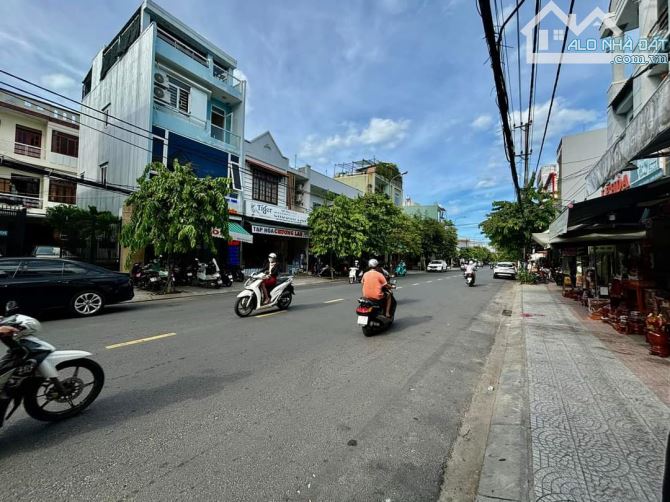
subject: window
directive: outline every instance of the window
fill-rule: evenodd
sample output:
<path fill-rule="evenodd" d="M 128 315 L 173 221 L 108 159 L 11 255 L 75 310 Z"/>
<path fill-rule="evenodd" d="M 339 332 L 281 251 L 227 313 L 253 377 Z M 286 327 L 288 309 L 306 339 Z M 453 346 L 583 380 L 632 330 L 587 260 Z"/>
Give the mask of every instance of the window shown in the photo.
<path fill-rule="evenodd" d="M 12 278 L 14 275 L 19 265 L 20 261 L 18 260 L 0 260 L 0 279 L 5 274 L 4 278 Z"/>
<path fill-rule="evenodd" d="M 254 200 L 256 200 L 276 205 L 278 202 L 278 193 L 279 177 L 264 171 L 257 170 L 253 170 L 253 177 L 252 196 Z"/>
<path fill-rule="evenodd" d="M 110 113 L 111 103 L 104 106 L 102 110 L 104 125 L 107 126 L 109 125 L 109 119 Z"/>
<path fill-rule="evenodd" d="M 21 175 L 12 174 L 8 191 L 4 192 L 19 196 L 21 197 L 11 198 L 15 199 L 14 203 L 19 202 L 25 207 L 41 207 L 40 194 L 40 179 L 38 178 Z M 1 188 L 8 188 L 4 179 Z"/>
<path fill-rule="evenodd" d="M 42 132 L 40 131 L 17 125 L 15 135 L 15 143 L 14 152 L 18 154 L 37 158 L 41 158 L 41 150 Z"/>
<path fill-rule="evenodd" d="M 30 278 L 40 278 L 57 277 L 62 275 L 63 266 L 63 262 L 58 260 L 42 259 L 37 259 L 33 260 L 23 260 L 19 269 L 15 277 Z"/>
<path fill-rule="evenodd" d="M 184 113 L 189 113 L 190 107 L 189 109 L 190 86 L 171 76 L 168 76 L 168 85 L 169 101 L 172 107 Z"/>
<path fill-rule="evenodd" d="M 98 181 L 103 184 L 107 184 L 107 174 L 108 162 L 106 162 L 99 165 Z"/>
<path fill-rule="evenodd" d="M 78 137 L 54 130 L 52 136 L 52 141 L 51 150 L 52 152 L 74 157 L 78 157 Z"/>
<path fill-rule="evenodd" d="M 232 181 L 232 187 L 237 190 L 241 190 L 240 166 L 239 165 L 239 157 L 234 155 L 230 155 L 229 159 L 228 168 L 228 176 Z"/>
<path fill-rule="evenodd" d="M 86 268 L 76 263 L 64 262 L 63 269 L 63 275 L 85 275 L 90 271 Z"/>
<path fill-rule="evenodd" d="M 49 185 L 49 191 L 48 200 L 51 202 L 72 204 L 76 204 L 76 183 L 68 181 L 54 179 L 52 178 Z"/>

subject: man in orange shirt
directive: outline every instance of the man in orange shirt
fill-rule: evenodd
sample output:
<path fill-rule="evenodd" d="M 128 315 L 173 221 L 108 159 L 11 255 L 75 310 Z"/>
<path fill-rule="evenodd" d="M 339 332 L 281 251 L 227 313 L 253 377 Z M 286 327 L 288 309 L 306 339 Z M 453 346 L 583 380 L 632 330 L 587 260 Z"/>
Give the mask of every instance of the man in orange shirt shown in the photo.
<path fill-rule="evenodd" d="M 362 291 L 363 297 L 381 303 L 383 301 L 385 316 L 390 319 L 390 314 L 391 300 L 390 296 L 387 292 L 388 284 L 384 275 L 378 270 L 379 264 L 376 259 L 370 259 L 368 263 L 369 269 L 363 276 L 362 281 Z"/>

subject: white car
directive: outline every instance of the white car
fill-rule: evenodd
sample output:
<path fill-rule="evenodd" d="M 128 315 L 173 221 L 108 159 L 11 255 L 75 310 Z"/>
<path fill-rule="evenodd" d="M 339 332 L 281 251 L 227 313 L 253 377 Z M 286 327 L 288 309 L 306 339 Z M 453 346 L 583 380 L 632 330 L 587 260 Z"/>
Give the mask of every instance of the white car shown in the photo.
<path fill-rule="evenodd" d="M 515 280 L 517 273 L 515 264 L 511 262 L 500 262 L 495 265 L 493 273 L 493 277 L 496 278 L 504 276 L 506 277 L 510 277 Z"/>
<path fill-rule="evenodd" d="M 445 260 L 433 260 L 428 264 L 427 269 L 428 272 L 445 272 L 448 270 L 448 266 Z"/>

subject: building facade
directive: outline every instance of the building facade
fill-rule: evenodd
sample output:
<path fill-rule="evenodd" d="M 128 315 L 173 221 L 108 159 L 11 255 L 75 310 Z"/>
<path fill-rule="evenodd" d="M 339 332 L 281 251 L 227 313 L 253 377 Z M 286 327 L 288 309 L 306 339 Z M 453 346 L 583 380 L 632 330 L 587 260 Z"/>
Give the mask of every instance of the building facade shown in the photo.
<path fill-rule="evenodd" d="M 538 190 L 547 194 L 556 199 L 559 197 L 558 183 L 559 169 L 557 164 L 551 164 L 540 167 L 536 181 L 536 183 Z"/>
<path fill-rule="evenodd" d="M 97 54 L 83 82 L 82 98 L 87 114 L 83 117 L 78 172 L 85 177 L 97 180 L 103 184 L 133 188 L 149 163 L 160 162 L 170 165 L 176 160 L 191 163 L 199 176 L 230 177 L 235 191 L 241 190 L 240 159 L 244 159 L 245 82 L 235 77 L 236 60 L 189 28 L 153 2 L 146 0 L 104 49 Z M 79 205 L 94 205 L 120 215 L 124 200 L 122 195 L 112 196 L 104 190 L 87 187 L 78 192 Z"/>
<path fill-rule="evenodd" d="M 79 113 L 29 96 L 2 90 L 0 94 L 0 253 L 4 256 L 28 254 L 34 246 L 42 244 L 53 244 L 53 233 L 45 221 L 46 209 L 62 204 L 75 204 L 78 188 L 76 180 L 79 145 Z"/>
<path fill-rule="evenodd" d="M 413 202 L 410 197 L 406 197 L 403 203 L 402 209 L 404 213 L 410 216 L 414 216 L 415 215 L 433 219 L 440 222 L 446 222 L 446 208 L 438 203 L 435 203 L 431 205 L 423 205 Z"/>
<path fill-rule="evenodd" d="M 565 207 L 572 203 L 584 201 L 588 196 L 586 184 L 586 177 L 590 169 L 605 152 L 607 147 L 607 128 L 603 128 L 567 136 L 562 138 L 557 151 L 558 179 L 558 193 L 561 206 Z"/>
<path fill-rule="evenodd" d="M 335 178 L 339 181 L 352 187 L 363 193 L 381 193 L 385 194 L 393 201 L 396 206 L 402 206 L 403 202 L 403 177 L 407 172 L 401 173 L 394 164 L 375 160 L 364 160 L 335 165 L 336 169 Z"/>

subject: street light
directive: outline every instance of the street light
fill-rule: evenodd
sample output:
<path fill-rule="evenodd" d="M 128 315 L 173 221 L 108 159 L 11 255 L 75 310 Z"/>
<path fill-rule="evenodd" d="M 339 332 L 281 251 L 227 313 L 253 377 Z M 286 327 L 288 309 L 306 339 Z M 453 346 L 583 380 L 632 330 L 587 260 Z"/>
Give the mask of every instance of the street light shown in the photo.
<path fill-rule="evenodd" d="M 389 184 L 390 190 L 388 191 L 392 191 L 392 184 L 395 179 L 403 176 L 409 173 L 408 172 L 407 170 L 396 175 L 389 180 Z M 393 193 L 389 193 L 389 196 L 392 197 Z"/>

